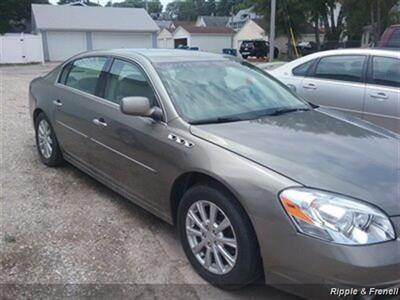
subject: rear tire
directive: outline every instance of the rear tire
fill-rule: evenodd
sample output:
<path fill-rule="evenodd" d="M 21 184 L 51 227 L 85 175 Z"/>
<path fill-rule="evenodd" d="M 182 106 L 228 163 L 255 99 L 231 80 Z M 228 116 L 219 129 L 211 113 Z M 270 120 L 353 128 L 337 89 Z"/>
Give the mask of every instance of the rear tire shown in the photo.
<path fill-rule="evenodd" d="M 242 55 L 243 60 L 244 59 L 247 59 L 248 57 L 248 55 Z"/>
<path fill-rule="evenodd" d="M 274 50 L 274 57 L 275 59 L 279 57 L 279 50 L 280 49 L 276 48 Z"/>
<path fill-rule="evenodd" d="M 247 214 L 231 195 L 220 188 L 212 185 L 197 185 L 189 189 L 184 195 L 179 205 L 178 212 L 178 228 L 183 248 L 190 263 L 201 277 L 212 284 L 224 289 L 236 289 L 251 283 L 262 275 L 262 266 L 257 239 Z M 230 226 L 218 233 L 219 226 L 226 223 L 225 218 L 229 221 Z M 201 221 L 206 220 L 201 227 L 197 226 L 193 214 Z M 212 219 L 211 206 L 216 213 Z M 204 241 L 204 245 L 198 246 Z M 210 221 L 215 218 L 215 222 Z M 203 207 L 199 209 L 199 205 Z M 221 261 L 223 266 L 221 269 Z"/>
<path fill-rule="evenodd" d="M 55 135 L 54 130 L 45 114 L 42 112 L 36 117 L 35 122 L 35 132 L 36 144 L 39 156 L 42 162 L 46 165 L 50 167 L 55 167 L 63 165 L 65 162 L 62 155 L 57 139 Z"/>

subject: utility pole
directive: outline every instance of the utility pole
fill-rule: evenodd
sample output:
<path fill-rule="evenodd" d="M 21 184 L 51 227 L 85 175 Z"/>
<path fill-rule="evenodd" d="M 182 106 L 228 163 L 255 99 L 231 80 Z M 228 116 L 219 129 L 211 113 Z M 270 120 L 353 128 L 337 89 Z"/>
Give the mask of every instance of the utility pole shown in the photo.
<path fill-rule="evenodd" d="M 145 0 L 145 9 L 148 13 L 148 0 Z"/>
<path fill-rule="evenodd" d="M 275 31 L 275 27 L 276 7 L 276 0 L 271 0 L 271 5 L 270 24 L 269 44 L 269 60 L 270 62 L 273 61 L 274 57 L 274 49 Z"/>

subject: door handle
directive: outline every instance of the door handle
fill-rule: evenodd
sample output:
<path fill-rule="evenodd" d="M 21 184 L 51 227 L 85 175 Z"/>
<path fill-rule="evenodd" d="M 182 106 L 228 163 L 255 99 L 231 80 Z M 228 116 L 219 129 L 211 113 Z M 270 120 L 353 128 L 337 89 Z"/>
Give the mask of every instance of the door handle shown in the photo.
<path fill-rule="evenodd" d="M 313 90 L 317 89 L 317 86 L 315 84 L 311 83 L 305 85 L 303 85 L 303 88 Z"/>
<path fill-rule="evenodd" d="M 56 99 L 58 100 L 54 100 L 53 103 L 55 105 L 58 107 L 60 107 L 64 104 L 60 101 L 62 100 Z"/>
<path fill-rule="evenodd" d="M 384 100 L 388 99 L 388 97 L 385 93 L 381 92 L 377 93 L 374 93 L 370 94 L 371 97 L 379 100 Z"/>
<path fill-rule="evenodd" d="M 107 127 L 107 124 L 103 118 L 98 118 L 100 119 L 93 119 L 93 123 L 98 126 Z"/>

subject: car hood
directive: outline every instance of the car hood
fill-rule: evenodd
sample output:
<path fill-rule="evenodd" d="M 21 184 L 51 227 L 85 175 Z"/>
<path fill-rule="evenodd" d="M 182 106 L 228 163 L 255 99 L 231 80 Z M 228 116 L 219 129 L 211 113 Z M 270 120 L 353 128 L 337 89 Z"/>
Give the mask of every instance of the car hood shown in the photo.
<path fill-rule="evenodd" d="M 322 109 L 316 109 L 309 111 L 301 111 L 275 116 L 269 116 L 254 120 L 217 124 L 199 125 L 191 126 L 192 134 L 217 145 L 277 172 L 305 186 L 339 193 L 363 200 L 379 206 L 390 216 L 400 215 L 400 140 L 397 135 L 352 117 Z"/>

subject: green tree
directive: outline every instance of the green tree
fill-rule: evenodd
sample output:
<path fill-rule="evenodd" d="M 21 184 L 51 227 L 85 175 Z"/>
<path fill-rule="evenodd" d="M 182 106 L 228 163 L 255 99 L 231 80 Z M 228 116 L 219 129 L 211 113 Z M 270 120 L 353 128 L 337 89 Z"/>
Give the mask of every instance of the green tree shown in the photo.
<path fill-rule="evenodd" d="M 244 9 L 250 7 L 254 4 L 254 0 L 221 0 L 217 2 L 216 9 L 216 15 L 223 16 L 228 16 L 234 14 L 236 14 L 240 9 Z"/>
<path fill-rule="evenodd" d="M 48 0 L 0 0 L 0 34 L 6 33 L 14 28 L 17 28 L 22 31 L 26 31 L 28 29 L 31 22 L 31 4 L 35 3 L 42 4 L 48 4 Z"/>
<path fill-rule="evenodd" d="M 57 3 L 58 5 L 62 5 L 76 2 L 79 0 L 60 0 Z M 102 6 L 100 5 L 96 2 L 92 2 L 89 0 L 83 0 L 83 2 L 89 6 Z M 95 1 L 97 0 L 93 0 Z"/>
<path fill-rule="evenodd" d="M 120 7 L 137 8 L 146 8 L 146 1 L 144 0 L 126 0 L 122 2 L 118 2 L 114 3 L 108 2 L 106 6 Z M 159 0 L 149 0 L 147 1 L 148 13 L 151 14 L 159 14 L 163 11 L 163 6 Z"/>
<path fill-rule="evenodd" d="M 276 35 L 278 36 L 283 34 L 287 36 L 288 40 L 288 56 L 292 58 L 293 52 L 293 47 L 292 38 L 291 34 L 293 33 L 295 37 L 301 33 L 304 29 L 306 24 L 306 16 L 302 6 L 303 0 L 284 0 L 280 1 L 277 1 L 276 14 Z M 255 0 L 254 7 L 255 12 L 263 16 L 269 25 L 270 16 L 271 0 Z"/>
<path fill-rule="evenodd" d="M 174 19 L 185 21 L 194 21 L 198 16 L 203 15 L 210 15 L 215 14 L 216 10 L 217 4 L 214 0 L 188 0 L 182 1 L 176 0 L 168 4 L 166 8 L 166 13 L 169 18 Z"/>
<path fill-rule="evenodd" d="M 343 5 L 346 12 L 346 27 L 345 29 L 350 39 L 360 40 L 364 26 L 368 25 L 372 26 L 374 41 L 378 41 L 380 36 L 387 26 L 396 21 L 395 19 L 391 19 L 391 15 L 390 11 L 394 5 L 399 1 L 395 0 L 363 0 L 361 5 L 360 0 L 345 0 Z"/>

